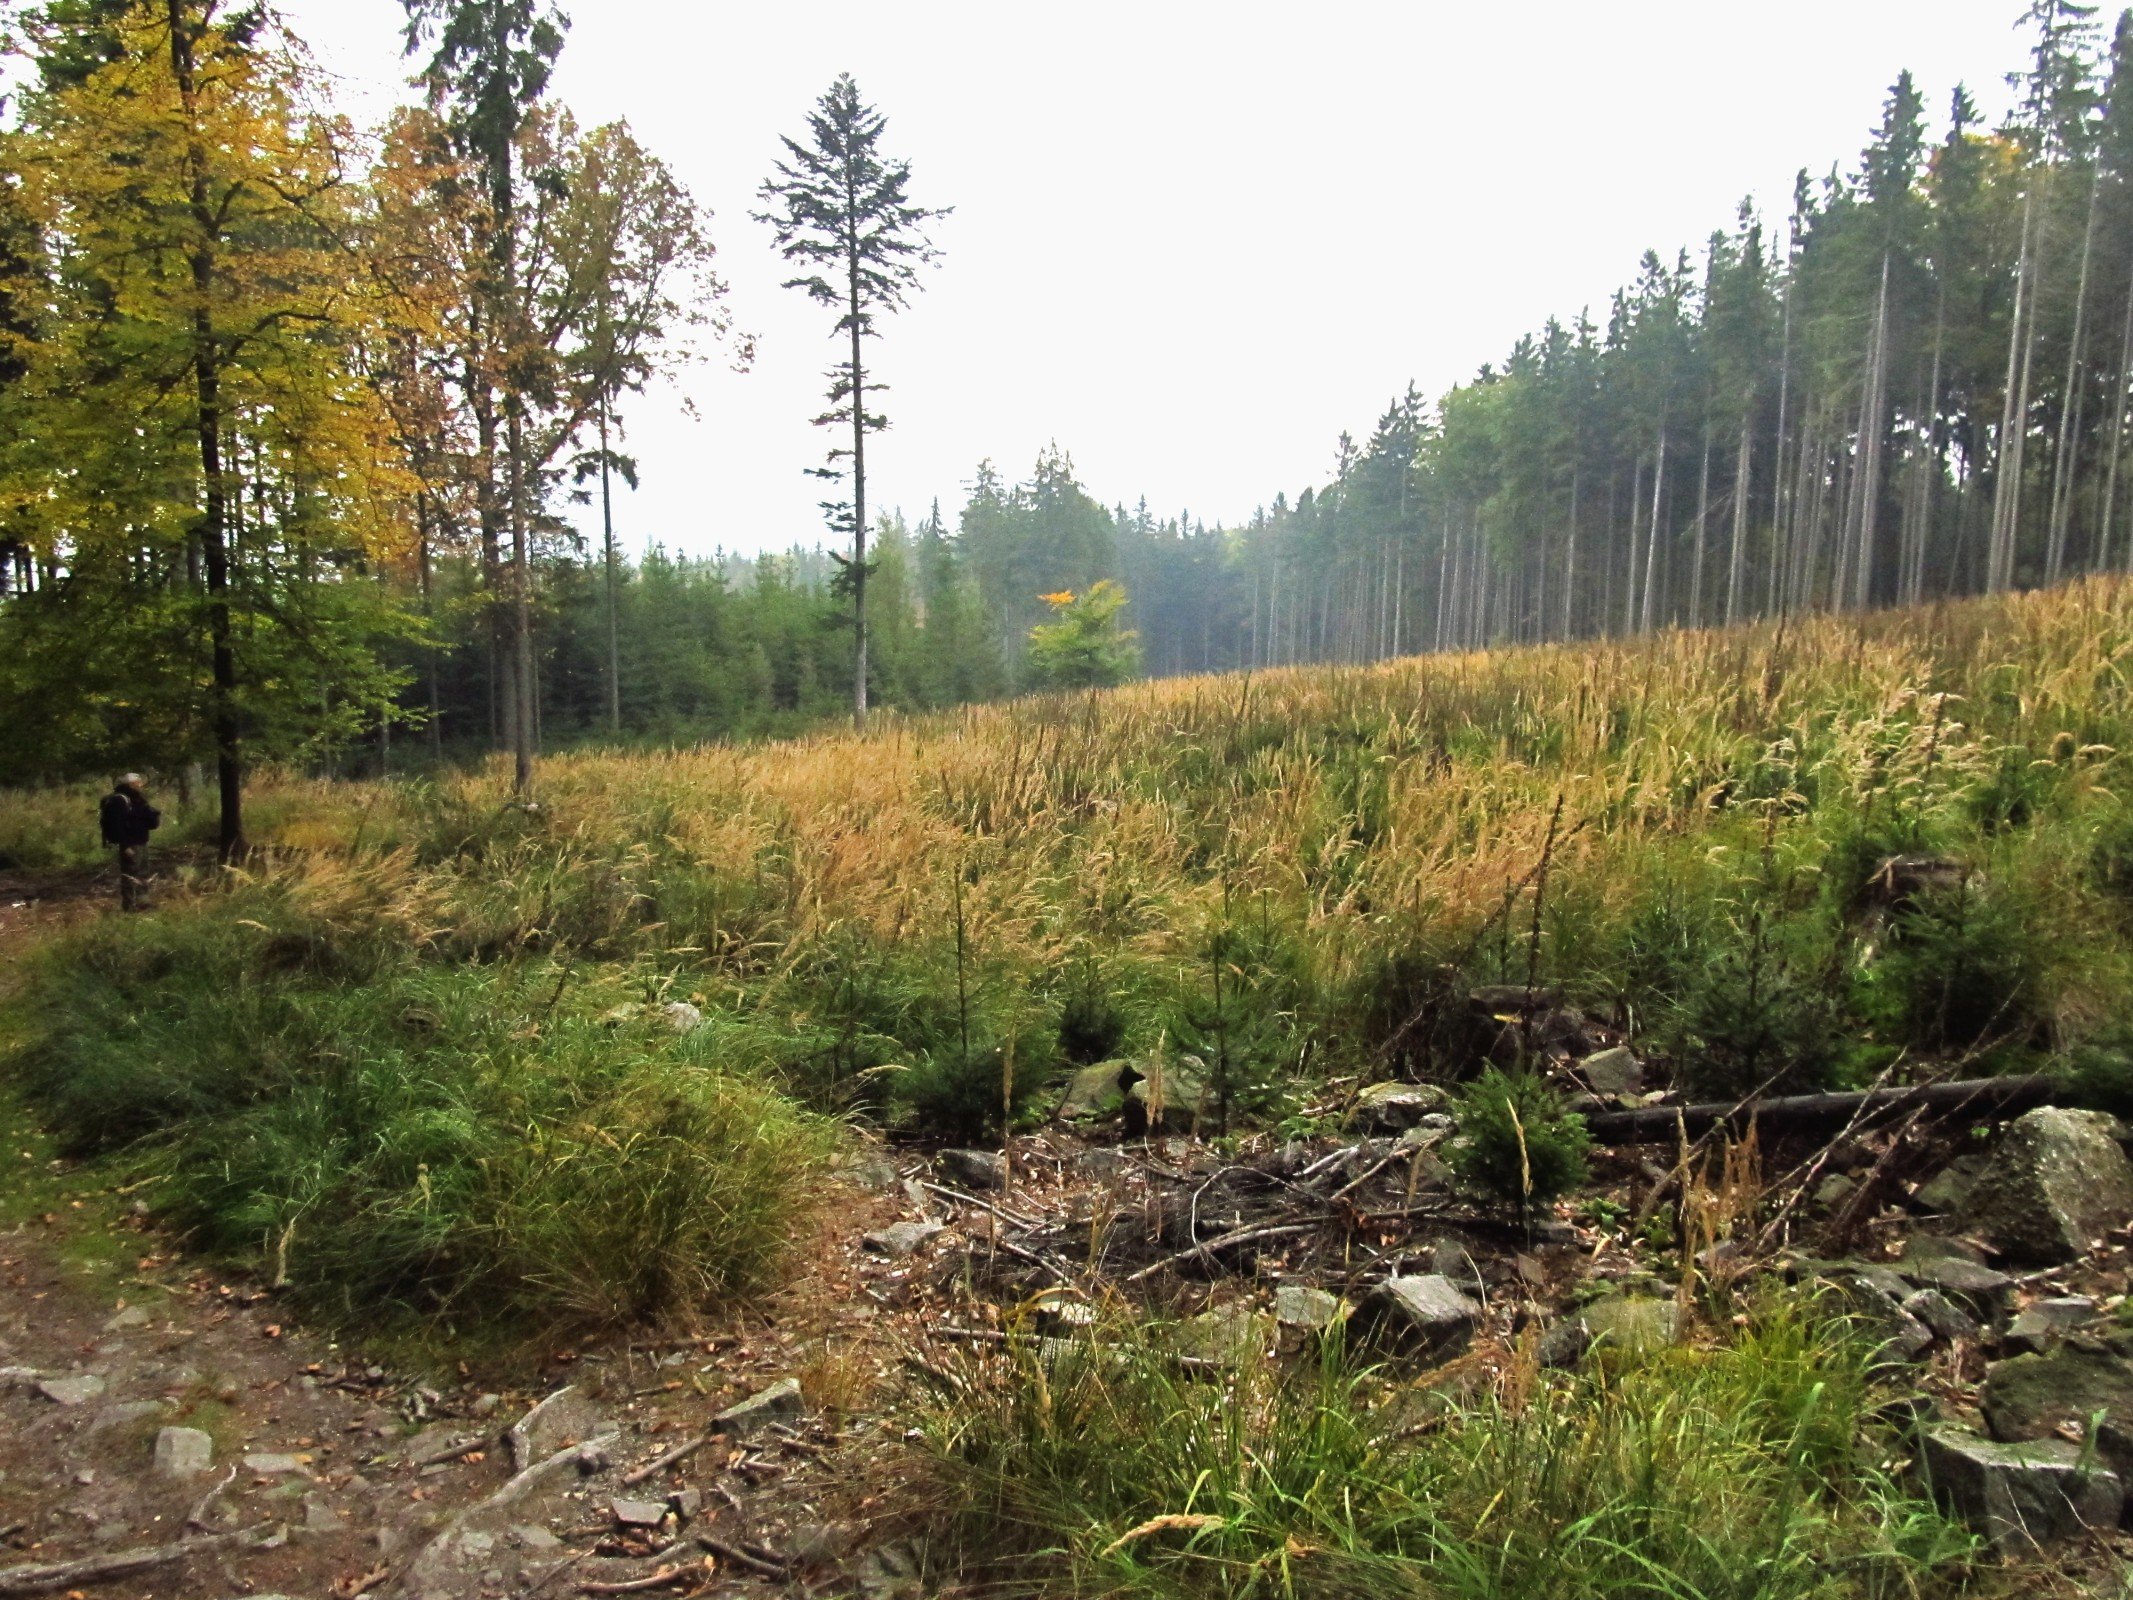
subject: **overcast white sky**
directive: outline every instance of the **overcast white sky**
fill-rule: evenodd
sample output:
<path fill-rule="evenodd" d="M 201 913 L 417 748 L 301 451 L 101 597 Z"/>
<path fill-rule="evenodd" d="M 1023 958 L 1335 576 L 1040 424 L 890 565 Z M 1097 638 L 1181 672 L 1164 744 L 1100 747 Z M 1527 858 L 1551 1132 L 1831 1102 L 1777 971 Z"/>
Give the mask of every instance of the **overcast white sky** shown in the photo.
<path fill-rule="evenodd" d="M 1341 429 L 1362 433 L 1410 378 L 1437 395 L 1549 316 L 1603 305 L 1646 247 L 1696 246 L 1748 192 L 1781 218 L 1796 169 L 1853 160 L 1898 69 L 1917 73 L 1937 129 L 1957 80 L 1997 114 L 2024 49 L 2011 0 L 1551 0 L 1267 5 L 1173 0 L 958 4 L 937 0 L 710 5 L 672 0 L 565 0 L 574 23 L 554 90 L 587 123 L 625 117 L 710 209 L 736 319 L 760 340 L 752 372 L 698 367 L 673 391 L 649 394 L 625 411 L 644 486 L 617 508 L 626 546 L 779 548 L 821 537 L 818 410 L 829 341 L 825 315 L 781 281 L 767 229 L 747 217 L 784 134 L 840 70 L 889 116 L 888 148 L 914 162 L 917 200 L 956 210 L 936 231 L 946 258 L 876 350 L 893 429 L 870 447 L 870 501 L 920 516 L 937 495 L 951 519 L 979 459 L 1019 476 L 1056 439 L 1096 496 L 1226 521 L 1327 476 Z M 404 80 L 398 0 L 282 0 L 285 14 L 359 103 L 382 108 Z"/>

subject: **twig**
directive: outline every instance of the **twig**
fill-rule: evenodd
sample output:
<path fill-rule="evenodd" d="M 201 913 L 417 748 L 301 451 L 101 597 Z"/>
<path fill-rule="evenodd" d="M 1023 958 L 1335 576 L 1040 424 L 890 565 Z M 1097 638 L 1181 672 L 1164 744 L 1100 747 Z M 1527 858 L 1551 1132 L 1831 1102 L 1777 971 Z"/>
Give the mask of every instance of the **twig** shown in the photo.
<path fill-rule="evenodd" d="M 164 1545 L 136 1549 L 60 1563 L 17 1565 L 0 1570 L 0 1596 L 33 1595 L 111 1581 L 190 1559 L 198 1555 L 261 1538 L 273 1524 L 265 1522 L 244 1530 L 187 1537 Z"/>
<path fill-rule="evenodd" d="M 790 1564 L 759 1557 L 735 1545 L 708 1534 L 698 1534 L 697 1539 L 698 1544 L 711 1553 L 764 1577 L 783 1580 L 790 1575 Z"/>
<path fill-rule="evenodd" d="M 1167 1269 L 1171 1269 L 1198 1258 L 1211 1258 L 1214 1252 L 1241 1244 L 1277 1237 L 1286 1237 L 1314 1231 L 1324 1224 L 1314 1222 L 1239 1229 L 1201 1243 L 1175 1255 L 1164 1258 L 1130 1275 L 1122 1281 L 1129 1283 L 1142 1282 Z"/>
<path fill-rule="evenodd" d="M 224 1478 L 206 1492 L 188 1513 L 183 1526 L 188 1530 L 205 1529 L 207 1512 L 212 1504 L 230 1485 L 238 1474 L 239 1468 L 237 1464 L 232 1464 Z"/>
<path fill-rule="evenodd" d="M 1338 1202 L 1371 1180 L 1405 1154 L 1411 1154 L 1396 1148 L 1370 1166 L 1354 1179 L 1329 1197 L 1330 1202 Z"/>
<path fill-rule="evenodd" d="M 1040 1220 L 1016 1213 L 957 1190 L 929 1181 L 922 1181 L 922 1188 L 958 1203 L 972 1206 L 1014 1226 L 1029 1229 L 1041 1226 Z"/>
<path fill-rule="evenodd" d="M 671 1587 L 681 1582 L 696 1582 L 705 1575 L 700 1568 L 673 1567 L 661 1570 L 648 1576 L 630 1580 L 612 1582 L 588 1580 L 579 1585 L 579 1593 L 593 1595 L 619 1595 L 645 1592 Z"/>
<path fill-rule="evenodd" d="M 410 1466 L 417 1470 L 450 1462 L 484 1448 L 487 1442 L 486 1436 L 477 1435 L 452 1445 L 429 1453 L 411 1462 Z"/>
<path fill-rule="evenodd" d="M 620 1481 L 624 1486 L 636 1486 L 682 1460 L 707 1444 L 718 1435 L 707 1433 L 678 1445 L 651 1461 L 625 1474 Z"/>

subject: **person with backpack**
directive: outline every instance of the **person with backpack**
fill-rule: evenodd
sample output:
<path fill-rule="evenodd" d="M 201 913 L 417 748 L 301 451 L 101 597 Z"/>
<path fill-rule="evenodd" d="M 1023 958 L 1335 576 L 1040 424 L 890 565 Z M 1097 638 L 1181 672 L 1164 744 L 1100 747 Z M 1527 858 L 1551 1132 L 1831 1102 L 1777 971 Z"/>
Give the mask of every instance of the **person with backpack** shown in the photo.
<path fill-rule="evenodd" d="M 145 799 L 141 774 L 127 773 L 101 803 L 99 815 L 103 843 L 117 850 L 121 910 L 132 911 L 146 909 L 146 887 L 143 864 L 150 833 L 160 825 L 160 812 Z"/>

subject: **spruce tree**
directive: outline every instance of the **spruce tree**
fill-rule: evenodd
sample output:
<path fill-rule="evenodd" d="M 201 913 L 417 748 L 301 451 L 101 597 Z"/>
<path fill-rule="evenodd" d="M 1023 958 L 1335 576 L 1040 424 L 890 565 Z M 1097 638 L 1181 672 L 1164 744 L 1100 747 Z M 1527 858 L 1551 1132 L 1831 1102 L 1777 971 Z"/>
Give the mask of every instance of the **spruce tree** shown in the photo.
<path fill-rule="evenodd" d="M 865 437 L 888 426 L 885 414 L 869 409 L 869 397 L 884 387 L 869 380 L 863 340 L 879 336 L 878 318 L 905 307 L 921 265 L 938 258 L 925 226 L 948 211 L 921 208 L 909 200 L 910 164 L 881 150 L 886 118 L 862 101 L 854 79 L 845 73 L 824 93 L 811 114 L 805 140 L 782 139 L 787 154 L 758 192 L 768 208 L 756 216 L 773 228 L 779 250 L 799 270 L 784 286 L 802 289 L 817 303 L 838 310 L 832 333 L 849 344 L 829 373 L 829 409 L 814 419 L 817 426 L 850 428 L 850 445 L 833 447 L 815 475 L 833 481 L 850 476 L 850 499 L 823 503 L 832 529 L 850 541 L 851 555 L 839 557 L 839 587 L 851 597 L 855 645 L 852 703 L 855 725 L 864 726 L 868 706 L 866 584 L 868 579 Z"/>

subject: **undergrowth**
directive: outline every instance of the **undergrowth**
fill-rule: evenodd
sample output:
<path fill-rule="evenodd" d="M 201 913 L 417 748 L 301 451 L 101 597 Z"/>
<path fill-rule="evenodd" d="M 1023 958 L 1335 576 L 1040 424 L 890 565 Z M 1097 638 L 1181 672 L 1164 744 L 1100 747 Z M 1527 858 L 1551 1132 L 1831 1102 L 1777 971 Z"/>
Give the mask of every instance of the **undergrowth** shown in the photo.
<path fill-rule="evenodd" d="M 925 1426 L 933 1517 L 953 1558 L 994 1592 L 1035 1596 L 1104 1594 L 1187 1600 L 1256 1596 L 1423 1597 L 1438 1600 L 1884 1600 L 1960 1593 L 1972 1568 L 1974 1543 L 1882 1465 L 1900 1452 L 1876 1422 L 1871 1353 L 1841 1325 L 1774 1301 L 1722 1346 L 1680 1347 L 1564 1373 L 1540 1371 L 1526 1352 L 1467 1398 L 1399 1382 L 1333 1346 L 1292 1366 L 1249 1361 L 1217 1381 L 1179 1368 L 1161 1330 L 1114 1329 L 1069 1350 L 1025 1342 L 941 1376 Z"/>

